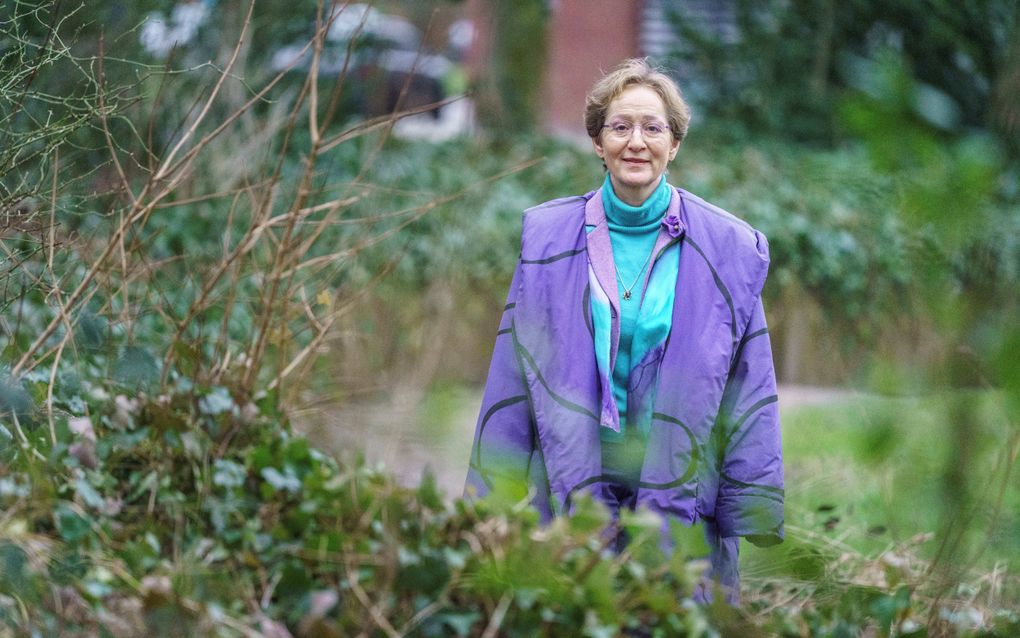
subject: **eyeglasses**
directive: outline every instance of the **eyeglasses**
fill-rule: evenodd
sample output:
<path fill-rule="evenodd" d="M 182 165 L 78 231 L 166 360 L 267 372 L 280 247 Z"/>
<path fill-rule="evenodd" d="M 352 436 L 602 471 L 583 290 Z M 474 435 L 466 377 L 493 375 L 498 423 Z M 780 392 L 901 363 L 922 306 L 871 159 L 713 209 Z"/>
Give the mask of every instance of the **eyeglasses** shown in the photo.
<path fill-rule="evenodd" d="M 619 140 L 626 140 L 631 138 L 634 128 L 640 128 L 643 138 L 647 140 L 658 140 L 663 138 L 670 130 L 666 124 L 658 121 L 651 121 L 636 125 L 630 121 L 622 120 L 615 120 L 603 126 L 602 129 L 608 129 L 608 134 L 612 137 Z"/>

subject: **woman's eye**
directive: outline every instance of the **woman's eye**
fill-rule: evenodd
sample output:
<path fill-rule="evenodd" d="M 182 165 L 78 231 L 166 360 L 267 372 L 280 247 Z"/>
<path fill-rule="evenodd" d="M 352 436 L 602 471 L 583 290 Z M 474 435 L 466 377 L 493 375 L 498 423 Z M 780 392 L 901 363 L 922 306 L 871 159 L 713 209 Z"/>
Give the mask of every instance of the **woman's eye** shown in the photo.
<path fill-rule="evenodd" d="M 623 123 L 617 123 L 611 126 L 614 133 L 628 133 L 631 127 L 627 124 Z"/>
<path fill-rule="evenodd" d="M 666 132 L 663 126 L 659 124 L 646 124 L 644 127 L 644 131 L 650 135 L 656 136 Z"/>

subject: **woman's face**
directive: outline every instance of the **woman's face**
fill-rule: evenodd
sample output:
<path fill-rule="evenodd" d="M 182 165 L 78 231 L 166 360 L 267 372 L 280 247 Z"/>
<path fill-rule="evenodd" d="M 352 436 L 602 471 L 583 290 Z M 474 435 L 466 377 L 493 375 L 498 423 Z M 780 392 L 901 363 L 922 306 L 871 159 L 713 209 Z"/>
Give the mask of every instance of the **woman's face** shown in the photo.
<path fill-rule="evenodd" d="M 603 160 L 610 174 L 614 190 L 619 198 L 630 205 L 641 205 L 654 190 L 669 161 L 673 159 L 678 151 L 679 143 L 669 131 L 665 105 L 657 93 L 648 86 L 634 85 L 626 89 L 610 103 L 606 117 L 606 126 L 612 127 L 623 123 L 631 126 L 630 134 L 625 137 L 612 133 L 612 128 L 603 128 L 599 137 L 592 140 L 596 152 Z M 665 128 L 665 133 L 656 137 L 647 136 L 644 128 L 656 123 Z"/>

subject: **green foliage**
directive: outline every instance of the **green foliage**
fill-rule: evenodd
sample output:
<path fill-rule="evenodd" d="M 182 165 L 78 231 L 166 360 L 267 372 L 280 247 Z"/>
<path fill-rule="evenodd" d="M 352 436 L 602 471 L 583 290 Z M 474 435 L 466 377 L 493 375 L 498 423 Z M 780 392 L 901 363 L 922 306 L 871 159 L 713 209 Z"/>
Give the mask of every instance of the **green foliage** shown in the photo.
<path fill-rule="evenodd" d="M 858 57 L 872 58 L 889 49 L 902 56 L 913 77 L 938 97 L 918 105 L 938 116 L 939 125 L 948 130 L 982 128 L 999 133 L 1008 140 L 1014 128 L 1009 88 L 1017 59 L 1014 51 L 1020 44 L 1020 12 L 1012 0 L 983 0 L 963 4 L 947 0 L 936 2 L 909 0 L 882 3 L 805 0 L 759 2 L 738 0 L 733 5 L 732 22 L 736 33 L 716 33 L 690 21 L 683 12 L 674 11 L 671 18 L 681 44 L 668 58 L 669 64 L 684 68 L 693 98 L 715 117 L 742 124 L 759 133 L 778 134 L 791 139 L 829 144 L 841 137 L 836 111 L 846 89 L 852 87 L 853 61 Z"/>
<path fill-rule="evenodd" d="M 870 458 L 870 426 L 861 428 L 853 411 L 838 409 L 787 423 L 788 441 L 835 450 L 848 447 L 849 459 L 830 461 L 845 467 L 861 462 L 858 475 L 839 480 L 859 485 L 898 467 L 891 483 L 913 504 L 906 510 L 843 501 L 828 507 L 833 488 L 791 474 L 791 485 L 816 485 L 791 495 L 791 533 L 788 542 L 746 566 L 752 593 L 763 582 L 759 564 L 771 571 L 746 614 L 722 607 L 697 607 L 684 602 L 699 566 L 682 558 L 703 553 L 694 530 L 673 529 L 677 550 L 666 560 L 660 551 L 660 519 L 646 512 L 625 515 L 621 523 L 633 540 L 624 556 L 605 552 L 607 514 L 592 501 L 579 500 L 573 516 L 540 528 L 534 513 L 515 504 L 446 502 L 428 477 L 416 490 L 398 487 L 391 478 L 360 465 L 339 465 L 292 433 L 266 400 L 243 404 L 227 387 L 195 387 L 185 383 L 153 398 L 128 399 L 120 385 L 81 383 L 79 395 L 59 398 L 55 445 L 35 413 L 25 420 L 26 444 L 7 446 L 1 459 L 0 504 L 8 514 L 0 535 L 0 626 L 16 632 L 60 626 L 83 632 L 121 620 L 136 634 L 167 635 L 176 624 L 189 623 L 196 635 L 234 635 L 241 624 L 266 630 L 267 623 L 282 623 L 296 635 L 342 635 L 382 623 L 373 608 L 392 626 L 411 635 L 476 635 L 495 622 L 503 635 L 554 635 L 580 627 L 588 635 L 616 635 L 622 627 L 645 628 L 655 635 L 702 635 L 712 627 L 726 635 L 850 636 L 871 628 L 904 636 L 922 628 L 929 588 L 910 542 L 889 551 L 880 536 L 926 526 L 912 514 L 934 510 L 921 501 L 938 498 L 937 484 L 911 486 L 900 481 L 919 477 L 916 459 L 932 459 L 922 426 L 931 416 L 904 404 L 913 420 L 896 422 L 901 452 L 887 460 Z M 875 549 L 849 554 L 840 541 L 846 528 L 888 526 L 875 539 Z M 986 616 L 986 635 L 1011 635 L 1010 615 Z M 954 611 L 958 619 L 944 623 L 941 635 L 969 635 L 970 616 Z M 888 411 L 901 409 L 885 402 L 874 407 L 874 427 L 883 427 Z M 811 591 L 810 603 L 790 605 L 788 591 Z M 44 378 L 26 384 L 29 395 L 45 387 Z M 770 591 L 789 604 L 775 607 Z M 806 455 L 788 448 L 788 458 Z"/>
<path fill-rule="evenodd" d="M 499 1 L 488 4 L 492 15 L 489 21 L 492 31 L 491 76 L 481 81 L 481 86 L 478 92 L 480 118 L 497 139 L 505 140 L 524 133 L 530 133 L 538 129 L 547 44 L 544 37 L 549 11 L 547 4 L 539 0 L 518 0 L 514 2 Z"/>
<path fill-rule="evenodd" d="M 776 141 L 724 146 L 692 140 L 688 156 L 683 159 L 682 182 L 692 191 L 746 219 L 769 238 L 771 259 L 770 278 L 779 285 L 771 288 L 773 294 L 794 283 L 806 288 L 825 310 L 827 319 L 844 323 L 844 328 L 866 335 L 886 318 L 892 304 L 898 306 L 913 277 L 905 258 L 913 237 L 912 231 L 898 220 L 890 200 L 896 197 L 891 179 L 871 169 L 865 156 L 857 150 L 809 151 Z"/>
<path fill-rule="evenodd" d="M 897 398 L 859 397 L 848 396 L 828 406 L 806 407 L 786 415 L 784 422 L 784 453 L 789 460 L 787 513 L 790 524 L 830 539 L 851 538 L 855 550 L 869 555 L 886 551 L 890 545 L 909 545 L 909 553 L 927 561 L 934 558 L 939 548 L 924 534 L 938 529 L 943 518 L 957 516 L 956 504 L 945 500 L 945 484 L 935 478 L 951 463 L 957 462 L 950 411 L 957 398 L 947 394 Z M 998 392 L 988 392 L 972 398 L 977 426 L 969 432 L 972 456 L 967 463 L 965 481 L 970 486 L 966 522 L 972 524 L 966 536 L 967 552 L 976 552 L 968 564 L 990 571 L 997 560 L 1011 566 L 1020 560 L 1020 545 L 1011 539 L 1020 538 L 1015 512 L 1020 505 L 1020 494 L 1010 486 L 1001 491 L 991 487 L 1009 482 L 1000 458 L 1004 442 L 1010 440 L 1009 415 Z M 990 534 L 1001 539 L 992 553 L 986 545 Z M 924 540 L 914 546 L 911 539 Z"/>
<path fill-rule="evenodd" d="M 847 132 L 864 138 L 862 146 L 815 149 L 714 131 L 686 143 L 677 182 L 748 219 L 771 237 L 775 282 L 806 287 L 844 327 L 866 333 L 905 308 L 929 312 L 949 345 L 945 365 L 927 373 L 947 393 L 936 414 L 877 410 L 849 423 L 821 414 L 801 444 L 849 444 L 859 480 L 885 481 L 891 463 L 895 485 L 928 506 L 921 516 L 874 500 L 858 504 L 876 535 L 922 521 L 942 542 L 925 575 L 897 555 L 848 552 L 838 541 L 842 503 L 816 502 L 800 512 L 804 527 L 826 538 L 797 533 L 779 550 L 782 568 L 744 610 L 690 601 L 704 547 L 684 528 L 672 529 L 677 552 L 662 554 L 659 519 L 643 511 L 619 521 L 633 541 L 624 555 L 607 553 L 606 511 L 581 498 L 572 516 L 542 527 L 520 498 L 479 503 L 445 501 L 429 478 L 414 490 L 359 464 L 343 466 L 316 450 L 288 428 L 280 380 L 307 352 L 318 353 L 333 321 L 369 293 L 390 322 L 405 321 L 390 347 L 368 321 L 352 332 L 372 338 L 375 357 L 411 345 L 401 329 L 471 313 L 471 303 L 498 309 L 516 253 L 520 210 L 553 197 L 586 192 L 599 183 L 598 161 L 589 152 L 544 139 L 515 137 L 494 148 L 467 139 L 432 145 L 387 141 L 385 127 L 312 130 L 300 96 L 280 90 L 247 109 L 259 72 L 234 66 L 219 99 L 206 100 L 227 58 L 242 2 L 222 2 L 214 37 L 161 61 L 143 56 L 133 30 L 149 10 L 167 10 L 167 3 L 94 3 L 59 21 L 52 4 L 15 1 L 2 29 L 4 145 L 0 145 L 4 205 L 45 196 L 58 226 L 18 226 L 4 237 L 3 287 L 2 359 L 18 361 L 0 390 L 0 634 L 229 635 L 290 631 L 294 635 L 652 635 L 924 635 L 1014 635 L 1020 621 L 1008 612 L 971 623 L 967 605 L 939 605 L 947 596 L 975 600 L 966 566 L 986 521 L 988 546 L 1014 547 L 1015 493 L 982 489 L 1008 475 L 1016 460 L 1018 407 L 1015 313 L 1018 272 L 1017 179 L 988 137 L 954 135 L 953 127 L 973 116 L 943 84 L 912 82 L 910 54 L 870 64 L 842 56 L 854 94 L 839 112 Z M 761 120 L 777 131 L 804 109 L 802 138 L 826 137 L 832 95 L 814 101 L 757 99 L 777 108 Z M 512 130 L 524 129 L 538 75 L 522 73 L 540 51 L 517 55 L 506 40 L 506 75 L 519 80 Z M 304 29 L 306 2 L 256 14 L 255 42 Z M 800 31 L 779 30 L 757 54 L 767 66 L 769 51 Z M 102 29 L 124 48 L 99 62 Z M 545 18 L 539 2 L 513 16 L 534 25 Z M 444 298 L 417 300 L 444 285 L 457 294 L 441 316 Z M 876 370 L 885 388 L 908 385 L 897 374 Z M 987 382 L 1002 385 L 1002 395 L 960 389 Z M 831 88 L 830 66 L 821 66 L 821 86 Z M 55 36 L 77 32 L 76 50 Z M 811 596 L 790 604 L 789 591 Z M 1006 407 L 987 408 L 988 395 Z"/>
<path fill-rule="evenodd" d="M 394 271 L 394 284 L 419 288 L 430 281 L 443 280 L 487 286 L 503 284 L 518 256 L 520 219 L 522 210 L 566 193 L 583 193 L 591 190 L 599 178 L 598 160 L 554 140 L 524 136 L 516 139 L 499 152 L 474 140 L 462 139 L 436 144 L 394 142 L 388 145 L 365 179 L 372 184 L 352 211 L 367 218 L 383 205 L 408 210 L 428 206 L 427 214 L 414 221 L 408 231 L 367 254 L 359 267 L 365 277 L 377 269 L 398 250 L 402 256 Z M 356 229 L 358 233 L 379 232 L 407 221 L 403 217 Z"/>
<path fill-rule="evenodd" d="M 964 479 L 970 490 L 965 507 L 946 497 L 946 484 L 937 479 L 946 468 L 959 463 L 952 406 L 959 398 L 936 393 L 897 399 L 849 393 L 826 404 L 784 411 L 787 539 L 782 545 L 766 550 L 748 547 L 741 557 L 746 591 L 754 592 L 751 609 L 769 609 L 780 603 L 823 636 L 841 629 L 857 636 L 864 629 L 853 620 L 861 614 L 880 621 L 879 628 L 893 619 L 893 635 L 939 635 L 1007 616 L 994 608 L 1014 606 L 1020 585 L 1012 576 L 1020 559 L 1020 529 L 1015 515 L 1020 499 L 1003 458 L 1017 449 L 999 392 L 987 392 L 974 397 L 972 422 L 981 424 L 970 432 L 972 455 Z M 959 545 L 947 554 L 946 538 L 957 538 Z M 958 522 L 951 534 L 942 525 L 946 518 Z M 933 600 L 945 607 L 936 614 L 929 607 Z M 958 628 L 938 626 L 951 620 Z"/>
<path fill-rule="evenodd" d="M 281 426 L 279 417 L 251 405 L 238 405 L 225 388 L 178 388 L 150 400 L 104 399 L 119 388 L 93 386 L 86 404 L 89 417 L 61 416 L 55 445 L 42 430 L 31 431 L 24 445 L 9 447 L 2 461 L 4 480 L 0 501 L 6 514 L 0 534 L 0 636 L 9 632 L 114 630 L 110 616 L 115 614 L 134 634 L 168 635 L 172 622 L 192 623 L 198 635 L 234 635 L 238 624 L 281 623 L 297 635 L 343 635 L 363 629 L 396 627 L 412 635 L 478 635 L 490 622 L 502 627 L 502 635 L 554 634 L 583 626 L 586 635 L 603 635 L 629 623 L 668 629 L 708 623 L 708 610 L 681 604 L 690 588 L 695 566 L 661 559 L 657 518 L 643 514 L 624 521 L 634 540 L 629 561 L 608 555 L 600 531 L 607 522 L 605 511 L 588 500 L 578 500 L 576 515 L 541 530 L 534 514 L 493 510 L 485 504 L 447 503 L 428 479 L 415 491 L 398 487 L 392 479 L 361 466 L 342 467 Z"/>
<path fill-rule="evenodd" d="M 63 38 L 63 26 L 76 14 L 56 15 L 49 4 L 15 0 L 5 3 L 0 18 L 0 237 L 10 238 L 0 259 L 0 312 L 7 313 L 18 300 L 32 292 L 25 275 L 35 275 L 36 268 L 20 268 L 25 263 L 38 264 L 44 253 L 44 240 L 49 224 L 40 213 L 45 201 L 56 206 L 60 193 L 55 178 L 67 166 L 60 154 L 102 110 L 95 100 L 91 73 L 79 65 Z M 60 69 L 65 81 L 60 91 L 48 81 L 55 69 Z M 73 182 L 83 175 L 59 181 Z M 0 345 L 0 355 L 7 348 Z"/>
<path fill-rule="evenodd" d="M 674 553 L 662 555 L 660 518 L 648 512 L 625 513 L 620 523 L 632 540 L 624 555 L 608 552 L 607 512 L 593 500 L 578 498 L 573 515 L 541 527 L 534 512 L 511 502 L 505 509 L 489 502 L 446 501 L 428 476 L 416 489 L 400 488 L 392 478 L 360 464 L 343 465 L 315 450 L 262 401 L 243 403 L 228 388 L 179 385 L 162 395 L 129 399 L 120 385 L 84 383 L 76 413 L 58 412 L 55 444 L 43 427 L 27 430 L 24 444 L 7 446 L 0 460 L 0 505 L 5 513 L 0 540 L 0 635 L 105 631 L 118 635 L 173 635 L 186 625 L 194 635 L 234 636 L 246 627 L 264 632 L 283 625 L 295 636 L 347 635 L 367 630 L 370 635 L 479 636 L 490 626 L 507 636 L 562 635 L 611 636 L 638 629 L 652 636 L 764 635 L 831 636 L 877 630 L 882 635 L 918 635 L 926 606 L 924 581 L 887 561 L 885 578 L 872 579 L 868 559 L 850 564 L 844 550 L 792 538 L 772 560 L 799 582 L 814 582 L 811 606 L 771 606 L 766 588 L 746 612 L 722 605 L 697 606 L 688 599 L 703 563 L 684 559 L 703 552 L 699 538 L 681 525 L 673 530 Z M 943 635 L 1008 636 L 1017 623 L 1006 614 L 986 622 L 982 634 L 970 630 L 967 617 L 942 624 Z M 771 587 L 783 587 L 784 576 L 774 572 Z M 29 393 L 45 381 L 29 382 Z"/>
<path fill-rule="evenodd" d="M 993 170 L 994 155 L 971 152 L 978 140 L 962 140 L 951 151 L 941 146 L 929 165 L 915 162 L 917 182 L 927 185 L 927 195 L 902 188 L 904 176 L 874 164 L 868 148 L 810 149 L 771 138 L 734 138 L 711 127 L 691 133 L 669 180 L 749 221 L 769 238 L 772 262 L 766 291 L 770 308 L 779 310 L 783 292 L 794 285 L 805 290 L 820 306 L 833 331 L 845 336 L 848 351 L 872 346 L 888 321 L 907 312 L 922 313 L 927 303 L 920 293 L 933 268 L 949 287 L 966 281 L 986 286 L 989 308 L 1003 308 L 1020 275 L 1020 250 L 1016 195 L 987 196 L 991 174 L 1004 182 L 1011 173 Z M 597 160 L 589 151 L 546 139 L 522 138 L 499 152 L 465 139 L 438 144 L 398 143 L 387 146 L 366 179 L 374 185 L 353 208 L 363 218 L 388 203 L 408 210 L 427 204 L 439 194 L 465 192 L 457 199 L 439 204 L 392 239 L 364 251 L 349 272 L 353 282 L 366 282 L 396 255 L 401 256 L 390 277 L 380 286 L 380 298 L 396 300 L 407 311 L 410 298 L 435 282 L 448 282 L 459 289 L 469 289 L 495 307 L 499 305 L 519 250 L 517 243 L 521 210 L 551 198 L 583 193 L 595 187 L 599 179 Z M 962 207 L 981 207 L 981 220 L 953 214 L 957 207 L 917 205 L 910 209 L 944 216 L 930 221 L 900 214 L 906 196 L 912 201 L 959 200 Z M 384 314 L 387 321 L 399 320 L 403 336 L 431 315 L 426 311 Z M 457 312 L 472 317 L 462 329 L 485 329 L 493 323 L 464 301 Z M 537 164 L 490 184 L 488 177 L 537 157 L 543 159 Z M 393 228 L 407 219 L 402 216 L 344 232 L 359 233 Z M 906 146 L 899 151 L 905 163 L 910 152 Z M 877 130 L 874 139 L 888 139 Z M 954 230 L 966 226 L 966 235 Z"/>

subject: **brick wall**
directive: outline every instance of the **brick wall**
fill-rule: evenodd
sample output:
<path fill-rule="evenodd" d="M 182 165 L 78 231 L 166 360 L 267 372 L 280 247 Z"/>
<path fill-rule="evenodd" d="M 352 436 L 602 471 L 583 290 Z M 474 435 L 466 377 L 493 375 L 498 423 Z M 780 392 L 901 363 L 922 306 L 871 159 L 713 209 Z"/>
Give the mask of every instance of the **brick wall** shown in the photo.
<path fill-rule="evenodd" d="M 623 60 L 640 54 L 639 35 L 644 0 L 549 0 L 550 13 L 547 31 L 548 48 L 544 82 L 544 100 L 540 107 L 545 129 L 554 134 L 587 140 L 583 122 L 584 98 L 596 80 Z M 492 15 L 491 3 L 510 0 L 466 0 L 466 15 L 475 22 L 476 36 L 467 59 L 468 72 L 474 78 L 485 78 L 491 53 Z M 522 34 L 521 37 L 534 37 L 534 34 Z"/>
<path fill-rule="evenodd" d="M 642 3 L 637 0 L 550 0 L 549 40 L 544 110 L 547 130 L 554 134 L 585 139 L 583 112 L 585 95 L 596 80 L 623 60 L 639 54 L 638 32 Z"/>

